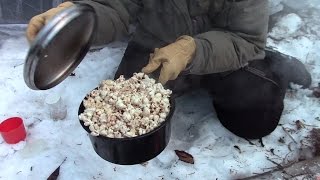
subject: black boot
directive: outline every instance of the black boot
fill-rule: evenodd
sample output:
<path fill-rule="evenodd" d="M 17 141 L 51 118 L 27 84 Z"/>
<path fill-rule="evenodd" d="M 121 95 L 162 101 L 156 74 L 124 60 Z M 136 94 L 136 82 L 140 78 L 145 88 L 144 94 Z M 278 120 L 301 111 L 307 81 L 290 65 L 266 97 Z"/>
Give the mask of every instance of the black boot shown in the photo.
<path fill-rule="evenodd" d="M 311 74 L 308 71 L 303 63 L 297 59 L 293 57 L 288 56 L 276 51 L 272 50 L 266 50 L 266 56 L 265 60 L 269 61 L 270 63 L 270 67 L 274 73 L 278 75 L 283 84 L 287 84 L 287 87 L 292 83 L 300 85 L 304 88 L 309 88 L 312 82 Z"/>

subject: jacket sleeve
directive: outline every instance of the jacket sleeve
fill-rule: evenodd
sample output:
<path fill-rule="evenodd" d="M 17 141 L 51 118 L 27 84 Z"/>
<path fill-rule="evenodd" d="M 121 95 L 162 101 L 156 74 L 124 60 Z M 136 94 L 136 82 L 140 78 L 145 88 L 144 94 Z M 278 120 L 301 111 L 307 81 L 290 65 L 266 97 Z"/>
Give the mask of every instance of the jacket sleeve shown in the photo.
<path fill-rule="evenodd" d="M 129 35 L 129 25 L 133 23 L 137 20 L 137 15 L 141 7 L 140 0 L 74 0 L 73 2 L 76 4 L 86 4 L 92 6 L 96 12 L 97 16 L 97 29 L 95 37 L 93 43 L 94 46 L 100 46 L 114 41 L 121 40 L 125 36 Z"/>
<path fill-rule="evenodd" d="M 218 24 L 220 20 L 226 27 L 224 28 L 214 29 L 211 31 L 194 36 L 197 46 L 193 61 L 187 68 L 188 73 L 200 75 L 205 74 L 225 72 L 239 69 L 247 65 L 249 60 L 263 59 L 265 55 L 264 49 L 266 44 L 266 40 L 268 25 L 269 14 L 268 11 L 268 0 L 251 0 L 233 1 L 231 2 L 226 0 L 227 6 L 226 17 L 221 21 L 221 19 L 211 19 L 217 21 Z"/>

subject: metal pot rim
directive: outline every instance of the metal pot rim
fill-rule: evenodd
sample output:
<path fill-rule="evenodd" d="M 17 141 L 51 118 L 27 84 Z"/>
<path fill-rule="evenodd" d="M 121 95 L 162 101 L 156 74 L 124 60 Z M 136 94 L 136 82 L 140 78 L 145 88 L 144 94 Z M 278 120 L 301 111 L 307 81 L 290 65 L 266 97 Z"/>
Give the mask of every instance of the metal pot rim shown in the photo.
<path fill-rule="evenodd" d="M 69 76 L 72 72 L 80 63 L 90 48 L 93 37 L 96 27 L 96 15 L 93 8 L 91 6 L 83 4 L 78 4 L 73 6 L 62 11 L 52 18 L 41 30 L 38 34 L 35 39 L 31 44 L 25 61 L 23 74 L 26 85 L 30 88 L 34 90 L 44 90 L 49 89 L 55 86 L 60 83 Z M 84 14 L 88 15 L 92 15 L 93 27 L 81 27 L 84 28 L 90 28 L 94 29 L 91 32 L 90 37 L 74 61 L 70 67 L 68 67 L 68 70 L 61 73 L 57 76 L 52 78 L 52 82 L 45 85 L 46 86 L 40 87 L 35 81 L 35 73 L 38 67 L 39 68 L 38 64 L 46 58 L 46 54 L 45 53 L 47 49 L 49 44 L 58 36 L 59 32 L 63 31 L 66 26 L 71 22 L 78 18 L 82 18 Z M 56 53 L 62 53 L 61 51 Z"/>

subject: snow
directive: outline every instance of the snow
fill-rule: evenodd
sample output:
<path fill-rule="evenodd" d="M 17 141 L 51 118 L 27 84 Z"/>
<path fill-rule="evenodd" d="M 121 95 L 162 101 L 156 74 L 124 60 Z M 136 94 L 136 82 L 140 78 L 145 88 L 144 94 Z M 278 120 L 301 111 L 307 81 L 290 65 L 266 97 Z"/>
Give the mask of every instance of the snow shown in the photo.
<path fill-rule="evenodd" d="M 274 37 L 287 38 L 291 36 L 301 28 L 302 24 L 302 19 L 297 15 L 293 13 L 292 13 L 283 17 L 277 22 L 275 27 L 274 27 L 269 35 L 272 37 Z"/>
<path fill-rule="evenodd" d="M 310 158 L 311 151 L 309 145 L 308 134 L 311 129 L 320 125 L 319 117 L 320 113 L 320 100 L 312 97 L 310 90 L 303 90 L 296 86 L 287 93 L 285 100 L 285 109 L 278 128 L 271 134 L 263 139 L 264 148 L 258 140 L 247 141 L 234 135 L 225 129 L 218 120 L 206 92 L 202 91 L 195 91 L 177 99 L 177 106 L 172 121 L 172 134 L 171 139 L 167 147 L 161 154 L 144 165 L 125 166 L 112 164 L 100 158 L 94 151 L 87 135 L 80 125 L 77 116 L 77 111 L 82 98 L 102 80 L 112 78 L 120 61 L 126 47 L 126 43 L 112 43 L 102 50 L 89 53 L 75 71 L 75 76 L 71 76 L 54 88 L 44 91 L 33 91 L 26 86 L 23 79 L 23 65 L 28 48 L 28 44 L 23 36 L 25 25 L 1 25 L 0 30 L 0 95 L 0 122 L 12 116 L 19 116 L 23 118 L 28 134 L 26 140 L 14 145 L 8 145 L 0 137 L 0 179 L 18 180 L 23 179 L 45 179 L 65 160 L 60 169 L 59 180 L 70 179 L 84 180 L 91 179 L 232 179 L 237 179 L 247 177 L 270 170 L 277 166 L 269 160 L 279 163 L 286 163 L 294 161 L 301 157 Z M 268 45 L 284 53 L 300 59 L 312 73 L 314 86 L 320 81 L 320 7 L 312 0 L 303 2 L 297 0 L 305 9 L 281 16 L 268 39 Z M 55 93 L 60 95 L 67 108 L 68 113 L 65 120 L 52 120 L 49 113 L 50 109 L 49 105 L 44 102 L 47 97 Z M 182 150 L 192 154 L 195 160 L 195 164 L 188 164 L 178 160 L 173 150 Z M 298 119 L 305 124 L 304 128 L 297 130 L 295 123 Z M 276 5 L 282 5 L 283 2 L 277 1 Z M 285 143 L 278 142 L 281 137 Z M 285 33 L 276 31 L 285 29 Z M 291 0 L 284 3 L 288 4 Z"/>
<path fill-rule="evenodd" d="M 282 3 L 281 4 L 282 0 L 270 0 L 269 3 L 269 7 L 270 13 L 269 11 L 270 15 L 271 15 L 276 13 L 282 11 L 284 7 Z"/>

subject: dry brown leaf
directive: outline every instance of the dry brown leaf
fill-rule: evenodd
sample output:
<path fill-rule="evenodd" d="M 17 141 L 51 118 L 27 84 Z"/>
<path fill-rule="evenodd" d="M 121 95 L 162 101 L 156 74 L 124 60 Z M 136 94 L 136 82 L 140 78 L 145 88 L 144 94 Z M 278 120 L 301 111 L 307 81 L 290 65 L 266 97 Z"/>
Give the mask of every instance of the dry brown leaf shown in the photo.
<path fill-rule="evenodd" d="M 194 164 L 194 159 L 192 155 L 184 151 L 175 150 L 176 155 L 179 157 L 179 161 L 180 160 L 187 163 Z"/>
<path fill-rule="evenodd" d="M 60 170 L 60 166 L 46 179 L 49 180 L 57 180 L 57 179 L 59 175 Z"/>
<path fill-rule="evenodd" d="M 60 172 L 60 166 L 65 162 L 67 158 L 66 157 L 63 161 L 55 170 L 47 179 L 48 180 L 57 180 L 58 177 Z"/>

